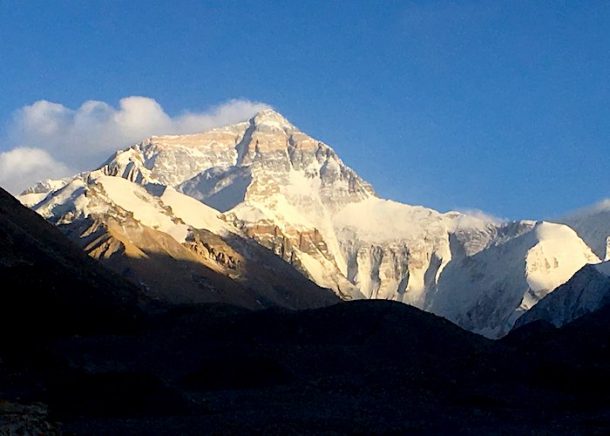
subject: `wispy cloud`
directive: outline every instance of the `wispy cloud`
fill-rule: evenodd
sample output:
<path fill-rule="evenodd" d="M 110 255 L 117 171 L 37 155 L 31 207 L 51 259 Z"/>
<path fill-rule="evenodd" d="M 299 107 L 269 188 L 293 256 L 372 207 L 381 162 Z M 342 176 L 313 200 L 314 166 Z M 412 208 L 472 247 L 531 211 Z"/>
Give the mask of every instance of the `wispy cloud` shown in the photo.
<path fill-rule="evenodd" d="M 16 111 L 8 127 L 8 142 L 13 148 L 9 151 L 0 154 L 0 184 L 13 192 L 17 192 L 36 180 L 67 175 L 69 171 L 79 171 L 88 169 L 101 163 L 110 153 L 152 135 L 165 134 L 181 134 L 198 132 L 247 119 L 268 106 L 262 103 L 241 99 L 234 99 L 201 112 L 185 112 L 176 116 L 170 116 L 156 100 L 146 97 L 132 96 L 121 99 L 117 107 L 101 101 L 89 100 L 74 110 L 58 103 L 41 100 Z M 22 157 L 24 162 L 15 163 Z"/>
<path fill-rule="evenodd" d="M 463 214 L 468 217 L 478 219 L 487 222 L 491 222 L 498 225 L 505 223 L 509 220 L 508 219 L 495 216 L 479 209 L 467 208 L 462 209 L 458 209 L 457 211 Z"/>

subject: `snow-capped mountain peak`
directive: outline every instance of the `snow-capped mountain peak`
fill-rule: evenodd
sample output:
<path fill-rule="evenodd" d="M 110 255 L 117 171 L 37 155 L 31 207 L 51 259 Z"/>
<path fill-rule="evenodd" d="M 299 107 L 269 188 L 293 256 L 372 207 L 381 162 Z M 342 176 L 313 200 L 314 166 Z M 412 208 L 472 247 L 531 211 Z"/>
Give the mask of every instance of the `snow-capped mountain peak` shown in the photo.
<path fill-rule="evenodd" d="M 440 212 L 421 206 L 408 205 L 378 197 L 370 184 L 344 163 L 331 147 L 301 131 L 273 109 L 265 109 L 246 121 L 196 134 L 154 136 L 116 153 L 97 170 L 79 176 L 70 181 L 39 185 L 23 200 L 30 203 L 45 198 L 35 209 L 59 223 L 82 218 L 92 203 L 81 191 L 104 193 L 112 189 L 112 204 L 122 200 L 121 189 L 131 192 L 123 209 L 145 196 L 148 200 L 140 206 L 152 213 L 152 221 L 134 211 L 133 216 L 180 241 L 187 242 L 189 224 L 207 225 L 212 233 L 231 228 L 240 235 L 253 239 L 292 265 L 320 286 L 333 289 L 342 298 L 381 298 L 397 300 L 441 314 L 466 328 L 493 336 L 505 333 L 519 314 L 529 308 L 584 265 L 598 260 L 575 233 L 565 226 L 531 221 L 505 222 L 477 213 Z M 197 204 L 204 203 L 220 214 L 220 218 L 197 220 Z M 60 203 L 48 208 L 51 197 Z M 141 185 L 141 191 L 128 185 Z M 116 178 L 127 179 L 125 185 Z"/>
<path fill-rule="evenodd" d="M 269 108 L 270 109 L 265 109 L 257 113 L 251 120 L 251 124 L 255 126 L 258 129 L 264 129 L 268 128 L 286 131 L 297 130 L 295 126 L 279 113 L 274 110 Z"/>

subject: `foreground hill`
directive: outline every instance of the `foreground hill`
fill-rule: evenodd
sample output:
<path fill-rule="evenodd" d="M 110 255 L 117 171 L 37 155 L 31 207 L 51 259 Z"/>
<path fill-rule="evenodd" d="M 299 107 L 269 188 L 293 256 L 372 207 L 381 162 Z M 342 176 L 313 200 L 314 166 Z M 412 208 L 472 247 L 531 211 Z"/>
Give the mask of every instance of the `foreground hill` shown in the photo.
<path fill-rule="evenodd" d="M 32 371 L 20 393 L 21 402 L 41 401 L 49 406 L 48 421 L 61 422 L 63 431 L 79 434 L 187 434 L 215 433 L 316 434 L 326 432 L 353 433 L 365 428 L 367 432 L 480 434 L 485 433 L 604 433 L 610 426 L 610 398 L 607 392 L 607 359 L 596 342 L 586 341 L 572 349 L 569 341 L 574 339 L 572 331 L 557 331 L 553 336 L 531 335 L 495 343 L 463 330 L 445 320 L 400 303 L 384 301 L 357 301 L 306 311 L 267 310 L 254 312 L 225 305 L 193 305 L 154 316 L 129 335 L 66 337 L 53 343 L 40 357 L 44 370 Z M 14 376 L 7 379 L 14 385 Z"/>

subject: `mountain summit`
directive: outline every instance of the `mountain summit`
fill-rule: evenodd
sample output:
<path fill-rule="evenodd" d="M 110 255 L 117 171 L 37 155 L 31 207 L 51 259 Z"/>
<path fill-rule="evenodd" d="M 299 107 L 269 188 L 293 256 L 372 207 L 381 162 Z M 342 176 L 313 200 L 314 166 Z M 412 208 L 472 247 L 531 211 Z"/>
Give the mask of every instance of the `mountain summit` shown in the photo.
<path fill-rule="evenodd" d="M 83 220 L 105 221 L 112 216 L 114 230 L 144 225 L 166 235 L 180 247 L 192 250 L 201 231 L 224 238 L 256 241 L 319 286 L 331 289 L 342 299 L 380 298 L 400 301 L 440 314 L 471 330 L 499 337 L 510 329 L 516 318 L 587 263 L 600 261 L 577 235 L 564 225 L 527 222 L 500 223 L 490 218 L 455 212 L 442 213 L 422 206 L 413 206 L 379 198 L 371 186 L 341 160 L 330 146 L 305 134 L 274 110 L 268 109 L 243 122 L 191 135 L 154 136 L 116 153 L 99 168 L 65 181 L 40 184 L 25 192 L 21 199 L 48 219 L 66 228 L 68 233 L 81 241 L 92 233 L 90 225 L 82 227 Z M 212 256 L 205 241 L 194 250 L 205 250 L 206 256 L 230 258 L 221 246 Z M 142 268 L 137 280 L 148 286 L 147 274 Z M 574 255 L 566 256 L 558 247 L 565 243 Z M 250 257 L 250 265 L 266 263 Z M 226 276 L 225 266 L 215 271 Z M 490 276 L 493 271 L 500 273 L 497 279 Z M 120 205 L 119 212 L 108 204 Z M 105 198 L 100 204 L 91 198 Z M 205 215 L 215 219 L 198 220 Z M 121 240 L 134 240 L 133 235 Z M 324 300 L 316 297 L 317 305 Z"/>
<path fill-rule="evenodd" d="M 255 126 L 260 129 L 262 127 L 273 128 L 286 131 L 291 130 L 297 130 L 295 126 L 291 124 L 288 120 L 279 113 L 273 109 L 266 109 L 257 113 L 251 120 L 251 124 Z"/>

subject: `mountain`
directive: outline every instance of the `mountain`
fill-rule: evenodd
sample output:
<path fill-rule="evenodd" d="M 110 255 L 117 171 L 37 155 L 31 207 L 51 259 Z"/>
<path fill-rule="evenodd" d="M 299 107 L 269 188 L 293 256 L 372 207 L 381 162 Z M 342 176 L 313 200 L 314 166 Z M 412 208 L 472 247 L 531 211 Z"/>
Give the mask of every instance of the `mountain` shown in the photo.
<path fill-rule="evenodd" d="M 512 233 L 516 236 L 501 244 L 492 246 L 472 256 L 450 263 L 444 271 L 442 279 L 430 302 L 429 310 L 444 316 L 469 330 L 491 337 L 501 336 L 509 331 L 517 319 L 533 307 L 537 307 L 538 302 L 550 293 L 549 299 L 555 293 L 554 289 L 568 281 L 577 270 L 587 263 L 596 263 L 600 261 L 573 230 L 566 226 L 547 222 L 524 222 L 513 225 Z"/>
<path fill-rule="evenodd" d="M 610 275 L 608 243 L 610 239 L 610 200 L 604 200 L 592 206 L 577 211 L 557 220 L 573 228 L 599 258 L 607 261 L 596 265 L 587 265 L 577 272 L 566 283 L 559 287 L 551 294 L 542 299 L 536 306 L 519 318 L 515 324 L 515 329 L 537 321 L 545 321 L 559 327 L 596 310 L 609 303 L 610 283 Z"/>
<path fill-rule="evenodd" d="M 7 342 L 18 344 L 28 339 L 38 339 L 57 334 L 72 334 L 111 329 L 128 324 L 141 313 L 146 300 L 137 288 L 104 268 L 86 255 L 57 229 L 32 211 L 23 206 L 13 197 L 0 188 L 0 276 L 2 280 L 2 289 L 0 293 L 0 337 L 3 343 L 0 353 L 6 350 Z"/>
<path fill-rule="evenodd" d="M 507 332 L 517 316 L 570 277 L 586 263 L 600 261 L 577 236 L 565 226 L 530 222 L 502 222 L 482 215 L 453 212 L 442 213 L 428 208 L 403 204 L 377 197 L 372 187 L 343 162 L 331 147 L 305 134 L 274 110 L 265 110 L 245 122 L 192 135 L 156 136 L 117 152 L 95 171 L 78 175 L 71 181 L 44 182 L 25 191 L 22 199 L 45 217 L 62 226 L 67 223 L 81 231 L 69 232 L 75 240 L 87 237 L 87 229 L 79 222 L 88 219 L 96 209 L 86 206 L 89 192 L 101 191 L 91 186 L 123 178 L 133 186 L 142 185 L 139 196 L 148 196 L 146 202 L 161 202 L 156 209 L 167 211 L 151 223 L 134 209 L 136 202 L 121 205 L 122 211 L 130 211 L 138 226 L 146 226 L 170 235 L 181 246 L 192 246 L 193 238 L 189 228 L 207 229 L 213 234 L 228 231 L 234 240 L 254 240 L 294 267 L 320 287 L 332 289 L 340 299 L 380 298 L 399 301 L 440 314 L 469 329 L 492 336 Z M 214 209 L 225 227 L 207 222 L 196 225 L 164 205 L 164 192 L 181 193 Z M 124 220 L 131 221 L 128 213 L 110 213 L 116 222 L 114 235 Z M 155 282 L 142 270 L 136 279 L 146 283 Z M 95 215 L 98 222 L 109 212 L 105 205 Z M 502 271 L 502 280 L 494 280 L 485 272 Z M 228 271 L 207 262 L 207 266 L 226 276 Z M 574 255 L 566 255 L 559 245 L 567 243 Z M 186 209 L 200 207 L 191 201 Z M 497 299 L 497 293 L 505 293 L 507 298 Z M 90 253 L 103 259 L 95 250 L 87 249 Z M 253 260 L 259 266 L 267 261 Z M 137 269 L 131 264 L 128 273 Z"/>
<path fill-rule="evenodd" d="M 604 262 L 600 264 L 585 266 L 566 282 L 544 298 L 534 307 L 517 320 L 515 328 L 521 327 L 529 323 L 542 320 L 551 323 L 558 328 L 574 320 L 610 304 L 610 262 Z"/>

